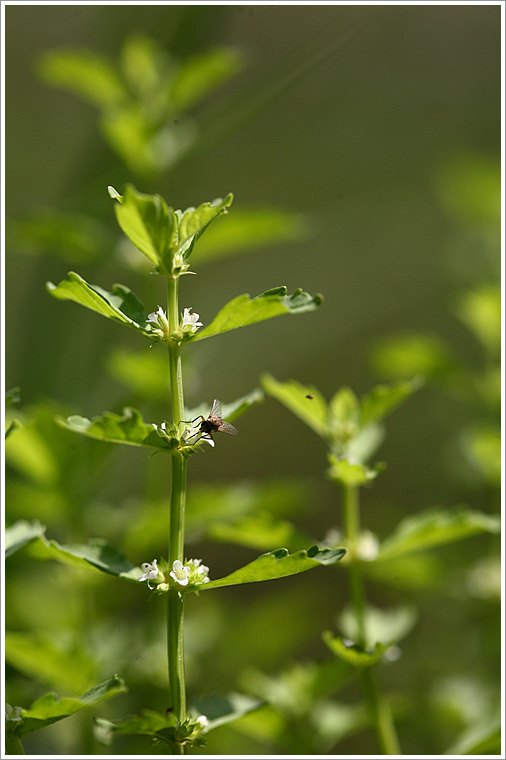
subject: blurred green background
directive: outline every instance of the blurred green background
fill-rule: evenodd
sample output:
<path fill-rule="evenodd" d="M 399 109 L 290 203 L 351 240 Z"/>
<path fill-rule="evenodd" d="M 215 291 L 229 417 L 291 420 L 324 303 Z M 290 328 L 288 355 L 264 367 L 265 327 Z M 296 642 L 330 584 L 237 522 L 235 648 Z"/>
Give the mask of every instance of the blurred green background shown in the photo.
<path fill-rule="evenodd" d="M 273 320 L 187 348 L 187 405 L 234 400 L 258 385 L 261 372 L 316 385 L 328 399 L 343 384 L 362 394 L 378 381 L 420 370 L 416 357 L 397 366 L 379 346 L 401 333 L 424 334 L 444 347 L 440 363 L 429 350 L 429 382 L 388 421 L 388 434 L 379 456 L 389 467 L 363 496 L 363 525 L 385 537 L 403 516 L 431 506 L 464 503 L 488 513 L 499 510 L 498 470 L 470 457 L 464 438 L 474 424 L 487 431 L 498 426 L 498 296 L 500 260 L 500 6 L 402 6 L 176 6 L 39 6 L 6 6 L 6 388 L 21 387 L 20 419 L 48 415 L 40 430 L 52 430 L 44 399 L 88 417 L 133 402 L 152 420 L 169 416 L 163 396 L 139 397 L 110 353 L 129 350 L 161 356 L 160 345 L 148 350 L 139 337 L 76 306 L 53 301 L 44 289 L 47 280 L 58 283 L 70 269 L 108 290 L 117 281 L 136 291 L 150 311 L 165 301 L 163 283 L 130 265 L 106 188 L 131 182 L 143 193 L 161 193 L 172 207 L 183 209 L 233 192 L 235 199 L 228 217 L 217 222 L 223 230 L 236 214 L 269 208 L 294 216 L 280 239 L 200 262 L 198 244 L 191 263 L 198 275 L 181 282 L 181 306 L 191 306 L 207 324 L 222 305 L 240 293 L 258 294 L 278 284 L 324 294 L 324 305 L 314 314 Z M 221 84 L 171 117 L 170 125 L 186 142 L 189 150 L 150 167 L 130 166 L 112 146 L 95 104 L 51 83 L 42 58 L 52 50 L 89 49 L 116 64 L 135 35 L 142 35 L 176 63 L 220 46 L 232 50 Z M 321 570 L 300 577 L 199 601 L 189 605 L 189 688 L 196 692 L 239 688 L 238 672 L 251 666 L 271 673 L 298 658 L 323 656 L 320 630 L 331 627 L 347 596 L 344 580 L 337 590 Z M 82 541 L 99 534 L 119 546 L 144 492 L 157 498 L 168 486 L 168 462 L 136 450 L 119 450 L 64 434 L 68 504 L 50 498 L 47 473 L 38 474 L 47 498 L 22 481 L 35 479 L 21 452 L 6 458 L 14 487 L 6 492 L 8 520 L 41 518 L 54 539 Z M 293 496 L 298 527 L 319 540 L 341 520 L 335 487 L 325 479 L 326 457 L 324 443 L 269 397 L 237 422 L 239 438 L 221 437 L 214 451 L 190 461 L 190 489 L 221 483 L 296 481 L 304 493 Z M 489 689 L 498 668 L 497 610 L 489 598 L 469 598 L 458 590 L 458 572 L 490 552 L 490 537 L 448 551 L 452 594 L 420 592 L 420 623 L 390 675 L 392 687 L 428 695 L 439 678 L 454 677 L 464 656 Z M 216 577 L 257 556 L 257 550 L 203 540 L 192 547 L 191 556 L 202 556 Z M 404 752 L 437 753 L 451 738 L 435 717 L 431 735 L 408 721 L 400 729 Z M 98 593 L 115 598 L 110 613 L 118 625 L 145 608 L 145 589 L 137 591 L 135 612 L 112 581 L 90 582 L 89 597 L 99 610 Z M 45 223 L 56 214 L 85 215 L 91 244 L 45 235 Z M 225 728 L 207 751 L 221 753 L 284 751 Z M 24 605 L 13 602 L 21 582 L 12 594 L 7 623 L 15 629 L 59 627 L 43 608 L 30 620 Z M 138 652 L 122 631 L 112 669 L 126 677 Z M 70 733 L 37 740 L 35 752 L 73 752 L 75 740 Z M 413 590 L 370 587 L 370 599 L 380 604 L 411 601 Z M 136 564 L 166 548 L 130 539 L 127 555 Z M 338 745 L 344 754 L 374 751 L 374 737 L 364 734 Z M 50 564 L 42 568 L 47 589 L 71 582 Z M 38 696 L 16 671 L 10 674 L 19 698 Z M 227 617 L 236 633 L 217 637 L 219 616 Z M 113 717 L 134 710 L 110 704 Z M 154 603 L 146 614 L 161 625 Z M 86 616 L 76 601 L 75 624 Z M 454 652 L 454 635 L 465 651 Z M 20 563 L 18 579 L 30 568 Z"/>

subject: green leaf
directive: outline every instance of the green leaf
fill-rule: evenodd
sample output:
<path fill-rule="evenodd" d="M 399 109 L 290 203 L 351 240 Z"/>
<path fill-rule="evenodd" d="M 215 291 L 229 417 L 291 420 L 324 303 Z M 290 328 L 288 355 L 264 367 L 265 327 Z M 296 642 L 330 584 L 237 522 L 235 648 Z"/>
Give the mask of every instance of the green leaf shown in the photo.
<path fill-rule="evenodd" d="M 457 740 L 443 754 L 456 756 L 469 755 L 477 755 L 482 757 L 495 755 L 499 756 L 501 753 L 501 727 L 502 725 L 500 712 L 493 709 L 493 714 L 483 718 L 464 730 Z"/>
<path fill-rule="evenodd" d="M 187 262 L 196 242 L 212 222 L 227 211 L 233 200 L 233 196 L 230 192 L 224 199 L 218 198 L 210 202 L 203 203 L 197 208 L 190 207 L 183 211 L 175 211 L 178 222 L 176 242 L 174 246 L 174 254 L 180 253 L 184 254 L 185 263 Z"/>
<path fill-rule="evenodd" d="M 29 548 L 29 553 L 32 558 L 40 561 L 55 560 L 71 566 L 93 569 L 133 581 L 137 581 L 142 572 L 140 568 L 134 567 L 123 553 L 107 543 L 104 539 L 97 538 L 90 540 L 89 544 L 77 545 L 63 545 L 54 540 L 49 540 L 41 534 L 37 539 L 32 541 Z"/>
<path fill-rule="evenodd" d="M 166 742 L 168 738 L 162 733 L 167 729 L 174 729 L 178 723 L 175 715 L 163 715 L 155 711 L 146 709 L 141 711 L 139 715 L 128 716 L 120 721 L 112 722 L 98 717 L 95 721 L 98 727 L 104 743 L 110 743 L 112 734 L 127 735 L 146 735 L 154 737 Z"/>
<path fill-rule="evenodd" d="M 6 662 L 25 676 L 48 685 L 53 688 L 62 689 L 73 694 L 79 694 L 82 690 L 84 684 L 93 683 L 96 678 L 96 664 L 91 654 L 78 644 L 69 642 L 64 642 L 48 632 L 21 632 L 5 631 L 5 654 Z"/>
<path fill-rule="evenodd" d="M 29 522 L 25 520 L 20 520 L 5 530 L 5 558 L 9 557 L 28 543 L 30 543 L 45 532 L 45 527 L 38 521 Z"/>
<path fill-rule="evenodd" d="M 55 418 L 59 425 L 67 429 L 98 440 L 111 443 L 121 443 L 129 445 L 154 448 L 166 452 L 170 451 L 175 447 L 166 438 L 158 435 L 152 424 L 145 423 L 140 412 L 132 407 L 125 407 L 122 416 L 112 412 L 104 412 L 101 416 L 97 416 L 90 419 L 75 415 L 65 418 L 59 416 Z"/>
<path fill-rule="evenodd" d="M 91 707 L 127 691 L 124 680 L 115 675 L 110 679 L 95 686 L 79 698 L 66 697 L 59 699 L 52 693 L 45 694 L 34 702 L 28 709 L 21 709 L 20 714 L 22 720 L 14 731 L 17 735 L 22 736 L 50 725 L 80 711 Z"/>
<path fill-rule="evenodd" d="M 302 215 L 290 213 L 275 209 L 253 209 L 237 210 L 227 219 L 227 223 L 214 226 L 207 232 L 205 238 L 199 243 L 198 256 L 198 262 L 207 262 L 264 246 L 272 246 L 276 244 L 298 241 L 307 235 L 307 225 Z"/>
<path fill-rule="evenodd" d="M 197 714 L 206 716 L 209 721 L 209 725 L 205 733 L 219 726 L 235 721 L 243 716 L 261 708 L 266 702 L 251 696 L 237 693 L 232 693 L 226 696 L 214 695 L 196 700 L 191 706 Z"/>
<path fill-rule="evenodd" d="M 118 223 L 122 230 L 131 241 L 155 266 L 160 273 L 167 274 L 172 273 L 172 253 L 177 233 L 176 217 L 173 209 L 168 207 L 164 199 L 158 195 L 149 195 L 140 193 L 131 185 L 127 185 L 120 202 L 114 204 L 114 208 Z"/>
<path fill-rule="evenodd" d="M 199 586 L 198 591 L 206 591 L 211 589 L 275 579 L 297 574 L 318 566 L 334 564 L 346 554 L 346 549 L 326 549 L 320 550 L 316 545 L 306 550 L 302 550 L 290 555 L 287 549 L 279 549 L 262 555 L 254 561 L 225 577 Z"/>
<path fill-rule="evenodd" d="M 410 395 L 421 387 L 422 381 L 419 377 L 409 381 L 402 381 L 389 385 L 384 384 L 375 386 L 370 393 L 363 396 L 361 402 L 361 420 L 363 426 L 383 419 L 396 408 Z"/>
<path fill-rule="evenodd" d="M 114 68 L 108 60 L 94 52 L 86 50 L 66 50 L 62 49 L 44 53 L 37 62 L 37 73 L 46 82 L 54 86 L 61 87 L 72 91 L 87 101 L 99 107 L 111 108 L 125 100 L 126 92 Z"/>
<path fill-rule="evenodd" d="M 264 400 L 264 396 L 260 388 L 255 388 L 249 393 L 232 402 L 222 402 L 222 418 L 227 421 L 232 421 L 241 416 L 254 404 L 260 403 Z M 200 415 L 207 417 L 211 407 L 211 402 L 207 403 L 204 402 L 197 407 L 190 409 L 185 409 L 185 419 L 191 420 Z"/>
<path fill-rule="evenodd" d="M 325 631 L 322 635 L 324 642 L 335 655 L 349 664 L 356 668 L 370 667 L 378 663 L 383 657 L 389 646 L 378 642 L 371 650 L 365 650 L 357 644 L 351 643 L 346 643 L 342 637 L 334 637 L 331 631 Z"/>
<path fill-rule="evenodd" d="M 242 56 L 236 49 L 229 47 L 222 46 L 191 56 L 180 61 L 173 81 L 170 87 L 169 98 L 171 108 L 179 112 L 184 111 L 201 99 L 209 92 L 238 72 L 242 67 Z"/>
<path fill-rule="evenodd" d="M 54 297 L 61 300 L 70 300 L 82 305 L 112 320 L 129 326 L 147 336 L 152 337 L 146 328 L 147 320 L 147 314 L 142 304 L 135 294 L 125 286 L 118 284 L 114 285 L 112 294 L 97 286 L 91 286 L 75 272 L 69 272 L 67 278 L 56 286 L 49 281 L 46 285 L 48 292 Z"/>
<path fill-rule="evenodd" d="M 334 480 L 347 486 L 360 486 L 365 484 L 376 478 L 382 466 L 378 465 L 373 469 L 369 468 L 364 465 L 351 463 L 343 458 L 339 459 L 332 455 L 329 457 L 331 464 L 329 471 L 329 476 Z"/>
<path fill-rule="evenodd" d="M 261 378 L 262 385 L 265 391 L 283 404 L 321 437 L 325 438 L 329 432 L 328 423 L 328 410 L 326 400 L 314 386 L 304 385 L 295 380 L 281 382 L 265 372 Z"/>
<path fill-rule="evenodd" d="M 212 336 L 284 314 L 289 313 L 295 314 L 313 311 L 321 305 L 323 298 L 319 295 L 311 296 L 300 289 L 296 290 L 292 295 L 287 295 L 287 290 L 283 286 L 266 291 L 253 299 L 247 294 L 240 295 L 224 306 L 209 325 L 190 338 L 188 342 L 199 341 Z"/>
<path fill-rule="evenodd" d="M 377 561 L 389 559 L 433 548 L 440 545 L 457 541 L 485 532 L 497 534 L 500 530 L 500 520 L 498 516 L 486 514 L 463 507 L 457 507 L 452 510 L 433 509 L 407 517 L 399 523 L 393 534 L 381 543 Z"/>
<path fill-rule="evenodd" d="M 221 522 L 217 520 L 212 523 L 207 532 L 207 537 L 216 542 L 222 542 L 246 546 L 260 550 L 268 549 L 274 545 L 283 544 L 293 546 L 307 545 L 307 537 L 300 535 L 293 524 L 286 520 L 282 520 L 276 517 L 269 512 L 262 510 L 253 515 L 245 517 L 232 524 L 225 521 Z"/>

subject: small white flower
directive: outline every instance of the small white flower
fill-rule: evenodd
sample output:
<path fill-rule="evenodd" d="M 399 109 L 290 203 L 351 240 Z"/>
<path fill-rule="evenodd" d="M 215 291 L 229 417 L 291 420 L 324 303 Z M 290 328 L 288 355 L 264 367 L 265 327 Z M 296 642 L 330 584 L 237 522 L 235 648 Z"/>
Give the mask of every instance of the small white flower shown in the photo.
<path fill-rule="evenodd" d="M 188 578 L 190 571 L 190 567 L 184 566 L 180 560 L 175 560 L 173 563 L 173 569 L 170 573 L 170 576 L 179 584 L 184 586 L 188 585 Z"/>
<path fill-rule="evenodd" d="M 199 314 L 195 313 L 191 315 L 192 307 L 184 308 L 183 318 L 180 324 L 180 331 L 184 334 L 188 334 L 193 335 L 198 331 L 199 327 L 203 327 L 203 323 L 199 321 Z"/>
<path fill-rule="evenodd" d="M 169 324 L 167 316 L 161 306 L 159 306 L 157 311 L 153 312 L 148 315 L 148 322 L 152 322 L 156 327 L 149 325 L 147 326 L 151 328 L 151 334 L 162 340 L 166 340 L 169 333 Z"/>
<path fill-rule="evenodd" d="M 150 580 L 157 578 L 159 574 L 159 570 L 157 566 L 157 561 L 155 558 L 152 563 L 142 563 L 141 567 L 144 573 L 139 579 L 140 582 L 146 581 L 148 582 L 148 586 L 151 590 L 152 588 L 149 583 Z"/>
<path fill-rule="evenodd" d="M 5 718 L 6 722 L 19 723 L 22 719 L 20 715 L 21 711 L 21 707 L 17 706 L 13 708 L 9 703 L 5 703 Z"/>

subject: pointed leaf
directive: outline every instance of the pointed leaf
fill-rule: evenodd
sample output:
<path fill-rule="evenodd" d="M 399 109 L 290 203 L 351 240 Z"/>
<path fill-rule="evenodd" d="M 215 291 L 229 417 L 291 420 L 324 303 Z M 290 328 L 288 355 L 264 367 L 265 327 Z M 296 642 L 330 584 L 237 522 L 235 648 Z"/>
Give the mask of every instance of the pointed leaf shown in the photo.
<path fill-rule="evenodd" d="M 170 88 L 170 106 L 178 112 L 185 111 L 196 102 L 200 100 L 209 92 L 238 72 L 241 68 L 242 56 L 235 48 L 222 46 L 200 53 L 181 60 Z"/>
<path fill-rule="evenodd" d="M 373 469 L 362 464 L 349 462 L 347 459 L 331 456 L 329 457 L 331 464 L 329 471 L 329 476 L 333 479 L 342 484 L 348 486 L 360 486 L 365 484 L 376 478 L 382 466 L 378 465 Z"/>
<path fill-rule="evenodd" d="M 110 545 L 104 540 L 99 538 L 93 539 L 87 544 L 79 545 L 63 545 L 54 540 L 50 540 L 42 535 L 31 543 L 28 554 L 34 559 L 44 561 L 53 559 L 68 565 L 93 569 L 130 580 L 137 581 L 142 572 L 140 568 L 134 567 L 123 553 Z"/>
<path fill-rule="evenodd" d="M 131 185 L 127 185 L 120 202 L 115 203 L 114 207 L 119 226 L 131 241 L 155 266 L 160 273 L 170 274 L 172 270 L 172 253 L 176 230 L 176 216 L 172 208 L 168 207 L 164 199 L 158 195 L 149 195 L 140 193 Z"/>
<path fill-rule="evenodd" d="M 393 534 L 381 544 L 377 560 L 385 560 L 429 549 L 443 544 L 455 542 L 483 532 L 496 533 L 500 532 L 500 517 L 493 515 L 489 515 L 463 507 L 458 507 L 451 510 L 433 509 L 407 517 L 399 523 Z"/>
<path fill-rule="evenodd" d="M 112 412 L 105 412 L 100 416 L 89 419 L 76 415 L 66 418 L 56 417 L 58 424 L 67 429 L 101 441 L 154 448 L 166 452 L 170 451 L 174 448 L 166 438 L 158 435 L 152 424 L 144 422 L 141 413 L 133 407 L 125 407 L 121 416 Z"/>
<path fill-rule="evenodd" d="M 256 388 L 241 398 L 229 403 L 222 402 L 222 419 L 228 421 L 232 421 L 241 416 L 252 406 L 257 403 L 261 403 L 265 398 L 260 388 Z M 202 403 L 197 407 L 185 410 L 185 418 L 191 420 L 200 415 L 207 417 L 211 407 L 211 403 Z"/>
<path fill-rule="evenodd" d="M 325 643 L 334 654 L 349 664 L 356 668 L 369 667 L 379 662 L 389 647 L 389 645 L 377 642 L 371 650 L 365 650 L 357 644 L 347 642 L 341 637 L 334 637 L 330 631 L 325 631 L 322 636 Z"/>
<path fill-rule="evenodd" d="M 328 432 L 328 410 L 326 400 L 314 386 L 304 385 L 295 380 L 290 380 L 283 382 L 278 381 L 266 372 L 261 378 L 262 385 L 264 390 L 283 404 L 321 437 L 325 438 Z"/>
<path fill-rule="evenodd" d="M 56 286 L 49 281 L 45 286 L 51 295 L 60 300 L 70 300 L 82 305 L 108 318 L 131 327 L 135 330 L 151 337 L 149 330 L 146 330 L 147 314 L 143 305 L 134 293 L 125 286 L 118 284 L 114 285 L 112 294 L 97 286 L 91 286 L 75 272 L 69 272 L 67 278 Z"/>
<path fill-rule="evenodd" d="M 370 393 L 362 397 L 362 404 L 361 421 L 363 425 L 383 419 L 406 399 L 410 395 L 421 387 L 422 381 L 419 377 L 409 381 L 401 381 L 397 383 L 389 385 L 378 385 L 373 388 Z"/>
<path fill-rule="evenodd" d="M 48 693 L 38 699 L 27 709 L 21 709 L 20 714 L 22 720 L 15 732 L 18 736 L 22 736 L 50 725 L 80 711 L 94 706 L 119 694 L 127 691 L 124 681 L 117 676 L 113 677 L 94 687 L 79 698 L 66 697 L 58 699 L 54 693 Z"/>
<path fill-rule="evenodd" d="M 290 555 L 286 549 L 279 549 L 262 555 L 252 562 L 227 576 L 221 579 L 209 582 L 198 587 L 199 592 L 211 589 L 253 582 L 257 582 L 289 576 L 303 572 L 319 565 L 326 565 L 333 564 L 340 560 L 346 553 L 346 549 L 326 549 L 320 550 L 316 545 L 307 550 L 302 550 Z"/>
<path fill-rule="evenodd" d="M 197 208 L 191 207 L 186 209 L 184 212 L 176 211 L 178 223 L 177 234 L 177 241 L 174 246 L 175 253 L 184 253 L 185 261 L 188 261 L 191 252 L 195 243 L 213 221 L 222 214 L 226 213 L 233 200 L 233 194 L 228 194 L 224 199 L 218 198 L 210 202 L 203 203 Z"/>
<path fill-rule="evenodd" d="M 188 342 L 195 342 L 225 332 L 284 314 L 289 313 L 297 314 L 315 310 L 321 305 L 323 298 L 319 295 L 311 296 L 299 289 L 289 296 L 284 286 L 270 290 L 252 299 L 247 293 L 237 297 L 224 306 L 209 325 L 192 337 Z"/>

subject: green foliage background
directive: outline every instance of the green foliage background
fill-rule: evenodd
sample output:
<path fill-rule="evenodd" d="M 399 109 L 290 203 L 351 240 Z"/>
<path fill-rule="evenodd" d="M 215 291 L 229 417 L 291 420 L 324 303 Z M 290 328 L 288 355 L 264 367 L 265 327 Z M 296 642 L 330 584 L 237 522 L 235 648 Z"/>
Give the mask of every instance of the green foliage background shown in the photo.
<path fill-rule="evenodd" d="M 83 543 L 96 535 L 123 549 L 137 565 L 167 551 L 159 542 L 169 475 L 165 457 L 86 440 L 54 426 L 54 414 L 95 415 L 133 403 L 151 420 L 167 417 L 163 349 L 80 308 L 49 298 L 44 283 L 61 281 L 71 268 L 105 288 L 122 281 L 153 311 L 164 296 L 160 283 L 134 267 L 115 219 L 107 185 L 121 190 L 128 181 L 182 209 L 234 192 L 231 213 L 217 222 L 224 234 L 234 217 L 264 208 L 266 229 L 243 220 L 241 244 L 205 234 L 191 261 L 199 276 L 183 278 L 180 298 L 208 324 L 221 306 L 240 293 L 255 295 L 277 285 L 323 293 L 326 302 L 313 314 L 268 322 L 185 349 L 188 405 L 234 400 L 259 385 L 262 372 L 316 386 L 328 400 L 344 384 L 361 396 L 380 380 L 424 374 L 428 382 L 391 417 L 380 456 L 389 466 L 363 495 L 363 525 L 384 539 L 404 517 L 430 507 L 463 504 L 492 515 L 498 511 L 499 328 L 500 6 L 41 6 L 6 7 L 6 388 L 21 387 L 21 400 L 12 415 L 24 425 L 7 439 L 6 520 L 40 519 L 57 541 Z M 378 607 L 416 604 L 419 621 L 402 644 L 402 658 L 384 668 L 381 679 L 399 699 L 399 732 L 404 753 L 438 754 L 497 705 L 499 666 L 497 537 L 480 536 L 444 548 L 396 574 L 370 579 L 369 600 Z M 5 622 L 19 637 L 7 669 L 8 701 L 25 706 L 50 689 L 74 697 L 118 672 L 130 690 L 94 711 L 113 719 L 155 704 L 163 713 L 165 673 L 162 611 L 138 588 L 18 554 L 10 558 Z M 338 494 L 327 478 L 324 443 L 269 396 L 238 422 L 239 438 L 219 440 L 215 450 L 190 460 L 189 526 L 192 556 L 202 556 L 216 578 L 289 541 L 289 550 L 302 548 L 301 535 L 320 540 L 341 520 Z M 187 631 L 189 692 L 195 695 L 241 690 L 260 696 L 277 691 L 268 680 L 298 662 L 330 659 L 320 633 L 332 629 L 348 598 L 344 573 L 339 566 L 249 588 L 220 590 L 190 601 Z M 189 147 L 173 164 L 131 165 L 107 141 L 113 117 L 99 113 L 106 96 L 93 87 L 90 102 L 49 84 L 48 51 L 89 49 L 116 63 L 134 35 L 144 35 L 177 61 L 224 45 L 220 86 L 190 102 L 183 98 L 169 118 Z M 312 749 L 305 729 L 295 734 L 295 749 L 270 713 L 259 723 L 242 722 L 215 730 L 202 752 L 224 754 L 303 752 L 373 753 L 372 732 L 353 733 L 361 715 L 328 716 L 351 727 L 342 741 L 331 738 Z M 97 752 L 86 711 L 26 739 L 26 750 L 36 754 Z M 253 545 L 229 528 L 235 505 L 264 516 L 264 531 Z M 118 739 L 113 751 L 146 753 L 147 742 Z M 283 720 L 309 721 L 308 713 L 281 702 Z M 271 514 L 296 523 L 275 539 Z M 340 702 L 358 704 L 359 694 L 352 683 Z M 48 668 L 38 669 L 37 647 L 42 641 Z M 129 59 L 140 80 L 142 59 Z"/>

